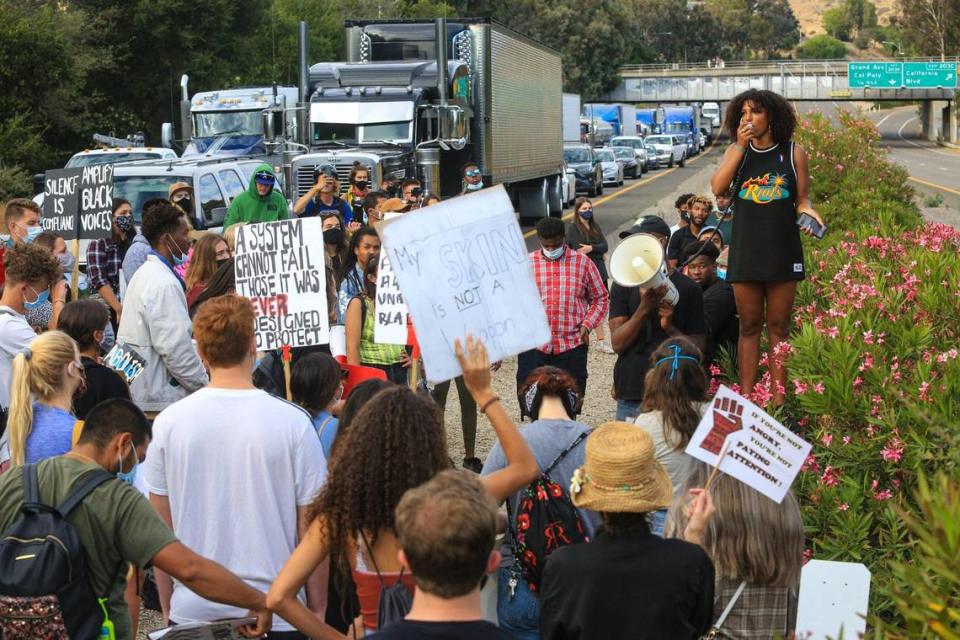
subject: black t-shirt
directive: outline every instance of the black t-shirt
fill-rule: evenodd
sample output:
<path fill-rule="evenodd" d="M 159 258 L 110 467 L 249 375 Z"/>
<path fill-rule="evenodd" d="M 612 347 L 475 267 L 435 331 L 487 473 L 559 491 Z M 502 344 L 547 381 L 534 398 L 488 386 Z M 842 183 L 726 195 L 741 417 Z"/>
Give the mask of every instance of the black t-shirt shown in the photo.
<path fill-rule="evenodd" d="M 122 376 L 115 371 L 83 355 L 81 359 L 84 367 L 86 382 L 86 389 L 84 393 L 73 400 L 74 413 L 78 419 L 85 420 L 87 413 L 99 403 L 107 399 L 118 398 L 131 399 L 129 388 Z"/>
<path fill-rule="evenodd" d="M 390 625 L 368 637 L 372 639 L 391 640 L 416 640 L 421 639 L 454 640 L 512 640 L 513 636 L 502 630 L 493 624 L 484 620 L 461 622 L 431 622 L 407 620 L 403 620 Z"/>
<path fill-rule="evenodd" d="M 635 341 L 626 352 L 619 355 L 614 368 L 614 385 L 618 399 L 633 402 L 642 401 L 644 377 L 651 365 L 651 355 L 661 343 L 671 337 L 661 328 L 658 314 L 652 314 L 646 321 Z M 687 336 L 707 334 L 704 314 L 703 295 L 700 287 L 689 278 L 677 270 L 668 276 L 678 290 L 679 300 L 674 311 L 672 322 L 674 327 Z M 611 286 L 609 318 L 625 317 L 629 319 L 639 307 L 641 297 L 639 287 L 625 288 L 615 283 Z"/>
<path fill-rule="evenodd" d="M 723 346 L 728 352 L 735 350 L 739 339 L 739 322 L 733 288 L 731 284 L 719 279 L 704 291 L 703 296 L 704 313 L 709 332 L 707 357 L 709 362 L 713 362 L 718 347 Z"/>
<path fill-rule="evenodd" d="M 667 247 L 667 258 L 671 260 L 680 260 L 684 250 L 689 245 L 697 242 L 697 237 L 694 236 L 688 225 L 680 228 L 672 234 Z"/>

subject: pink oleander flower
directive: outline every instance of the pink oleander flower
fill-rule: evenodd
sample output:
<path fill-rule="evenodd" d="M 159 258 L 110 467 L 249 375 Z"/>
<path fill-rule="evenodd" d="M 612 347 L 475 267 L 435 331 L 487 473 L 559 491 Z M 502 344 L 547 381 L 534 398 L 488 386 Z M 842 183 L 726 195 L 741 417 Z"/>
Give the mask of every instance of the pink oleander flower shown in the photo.
<path fill-rule="evenodd" d="M 826 486 L 831 487 L 837 486 L 839 483 L 839 476 L 835 470 L 831 466 L 827 466 L 820 478 L 820 483 Z"/>
<path fill-rule="evenodd" d="M 824 393 L 825 389 L 824 385 L 822 382 L 818 382 L 814 384 L 813 389 L 815 392 L 821 395 Z"/>
<path fill-rule="evenodd" d="M 919 398 L 924 401 L 930 402 L 932 399 L 928 393 L 930 385 L 930 382 L 923 382 L 919 388 Z"/>
<path fill-rule="evenodd" d="M 841 171 L 844 169 L 844 165 L 843 164 L 837 163 L 834 168 L 835 168 L 836 171 Z"/>
<path fill-rule="evenodd" d="M 811 549 L 805 549 L 803 553 L 803 562 L 804 566 L 811 558 L 812 560 L 813 552 Z"/>
<path fill-rule="evenodd" d="M 863 339 L 865 343 L 870 345 L 874 344 L 874 339 L 872 330 L 867 330 L 869 331 L 863 332 Z"/>
<path fill-rule="evenodd" d="M 723 373 L 719 366 L 715 364 L 711 364 L 709 367 L 709 371 L 711 376 L 716 377 L 720 376 Z"/>
<path fill-rule="evenodd" d="M 808 384 L 800 379 L 793 380 L 794 390 L 795 395 L 802 395 L 808 392 Z"/>
<path fill-rule="evenodd" d="M 881 456 L 885 461 L 899 463 L 903 454 L 905 446 L 901 440 L 897 437 L 895 435 L 881 452 Z"/>
<path fill-rule="evenodd" d="M 892 493 L 890 489 L 886 489 L 881 491 L 874 493 L 874 499 L 878 501 L 883 501 L 888 500 L 892 497 Z"/>
<path fill-rule="evenodd" d="M 838 507 L 839 510 L 843 512 L 847 511 L 849 508 L 849 504 L 844 502 L 845 503 L 841 503 Z"/>
<path fill-rule="evenodd" d="M 851 440 L 850 436 L 846 435 L 844 437 L 843 435 L 842 441 L 843 445 L 847 445 L 849 444 Z"/>
<path fill-rule="evenodd" d="M 821 438 L 822 443 L 826 446 L 829 447 L 834 439 L 833 435 L 825 432 Z"/>
<path fill-rule="evenodd" d="M 834 326 L 827 329 L 826 333 L 828 337 L 832 338 L 836 338 L 839 334 L 839 330 L 838 327 Z"/>
<path fill-rule="evenodd" d="M 864 381 L 862 377 L 858 376 L 854 379 L 852 385 L 855 390 L 860 389 L 862 386 Z"/>

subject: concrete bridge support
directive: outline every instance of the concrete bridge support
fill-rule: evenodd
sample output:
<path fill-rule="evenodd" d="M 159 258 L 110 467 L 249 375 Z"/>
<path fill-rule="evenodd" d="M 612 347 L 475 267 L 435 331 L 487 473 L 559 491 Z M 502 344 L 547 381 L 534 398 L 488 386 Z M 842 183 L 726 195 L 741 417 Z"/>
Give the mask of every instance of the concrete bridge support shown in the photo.
<path fill-rule="evenodd" d="M 937 141 L 937 131 L 935 125 L 935 102 L 932 100 L 922 100 L 920 106 L 920 117 L 923 137 L 928 140 L 933 141 Z"/>
<path fill-rule="evenodd" d="M 957 101 L 948 101 L 943 108 L 941 120 L 942 124 L 942 140 L 948 143 L 954 144 L 958 144 L 958 118 Z"/>

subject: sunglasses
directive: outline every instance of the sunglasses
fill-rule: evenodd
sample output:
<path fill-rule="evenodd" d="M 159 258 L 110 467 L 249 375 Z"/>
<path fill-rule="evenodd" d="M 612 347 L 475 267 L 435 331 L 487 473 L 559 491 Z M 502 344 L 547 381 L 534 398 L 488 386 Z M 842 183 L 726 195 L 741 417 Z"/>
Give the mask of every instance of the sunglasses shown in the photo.
<path fill-rule="evenodd" d="M 481 173 L 479 169 L 470 169 L 464 172 L 467 177 L 476 177 L 481 175 Z"/>

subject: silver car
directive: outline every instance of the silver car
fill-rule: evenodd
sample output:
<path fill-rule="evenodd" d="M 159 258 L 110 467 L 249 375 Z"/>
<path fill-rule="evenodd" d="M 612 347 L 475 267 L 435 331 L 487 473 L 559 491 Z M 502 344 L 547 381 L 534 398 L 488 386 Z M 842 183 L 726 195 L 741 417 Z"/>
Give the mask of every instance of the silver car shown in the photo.
<path fill-rule="evenodd" d="M 634 148 L 635 157 L 642 173 L 646 173 L 652 165 L 646 149 L 644 138 L 637 136 L 620 136 L 612 138 L 610 147 L 625 146 Z"/>
<path fill-rule="evenodd" d="M 597 157 L 601 164 L 604 185 L 611 184 L 616 186 L 620 186 L 624 184 L 624 173 L 623 164 L 616 159 L 613 151 L 609 148 L 594 149 Z"/>
<path fill-rule="evenodd" d="M 665 164 L 669 167 L 673 167 L 675 163 L 682 167 L 684 166 L 687 155 L 687 145 L 679 136 L 668 134 L 660 134 L 646 137 L 646 143 L 653 146 L 657 151 L 657 157 L 661 166 Z"/>

